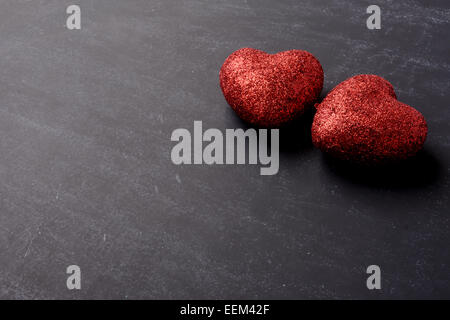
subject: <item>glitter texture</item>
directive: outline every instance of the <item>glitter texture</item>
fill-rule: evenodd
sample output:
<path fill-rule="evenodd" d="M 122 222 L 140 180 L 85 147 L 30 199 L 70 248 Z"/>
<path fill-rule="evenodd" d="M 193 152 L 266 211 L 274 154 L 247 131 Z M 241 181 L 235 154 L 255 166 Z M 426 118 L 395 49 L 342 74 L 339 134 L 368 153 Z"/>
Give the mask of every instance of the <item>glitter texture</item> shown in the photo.
<path fill-rule="evenodd" d="M 231 54 L 224 63 L 220 71 L 220 84 L 226 100 L 241 119 L 253 125 L 260 127 L 278 127 L 293 120 L 302 114 L 308 106 L 312 105 L 318 98 L 322 89 L 324 77 L 322 68 L 318 60 L 309 52 L 298 50 L 292 50 L 278 53 L 272 55 L 259 50 L 248 48 L 243 48 Z"/>
<path fill-rule="evenodd" d="M 397 100 L 393 87 L 387 80 L 375 75 L 357 75 L 341 83 L 332 90 L 322 102 L 316 106 L 317 111 L 312 127 L 312 138 L 314 145 L 323 151 L 338 158 L 364 164 L 378 164 L 394 162 L 405 159 L 415 154 L 422 148 L 427 136 L 427 124 L 422 114 L 415 109 Z"/>

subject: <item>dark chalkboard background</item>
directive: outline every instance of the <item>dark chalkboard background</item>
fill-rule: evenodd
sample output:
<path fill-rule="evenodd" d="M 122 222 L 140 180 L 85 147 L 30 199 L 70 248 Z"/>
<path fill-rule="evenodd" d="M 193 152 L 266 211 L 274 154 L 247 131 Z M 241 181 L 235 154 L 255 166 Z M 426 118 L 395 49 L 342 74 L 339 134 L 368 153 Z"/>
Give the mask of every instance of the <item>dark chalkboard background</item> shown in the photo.
<path fill-rule="evenodd" d="M 82 10 L 82 31 L 70 31 L 65 28 L 67 0 L 4 0 L 0 7 L 0 298 L 235 298 L 450 298 L 449 126 L 450 54 L 449 34 L 450 6 L 449 1 L 375 1 L 382 8 L 382 30 L 366 29 L 366 8 L 374 1 L 271 1 L 78 0 Z M 280 172 L 276 176 L 261 177 L 257 166 L 174 166 L 170 158 L 172 130 L 192 127 L 194 120 L 202 120 L 204 128 L 246 128 L 227 105 L 218 86 L 218 70 L 228 54 L 242 47 L 255 47 L 272 53 L 295 48 L 311 51 L 322 63 L 325 73 L 324 95 L 338 83 L 357 73 L 373 73 L 387 78 L 394 86 L 400 100 L 422 111 L 430 127 L 424 153 L 397 168 L 375 171 L 347 167 L 327 158 L 311 146 L 309 134 L 312 112 L 292 127 L 281 130 Z M 365 269 L 375 263 L 382 269 L 382 291 L 367 290 Z M 69 291 L 66 287 L 66 266 L 78 264 L 82 271 L 82 290 Z"/>

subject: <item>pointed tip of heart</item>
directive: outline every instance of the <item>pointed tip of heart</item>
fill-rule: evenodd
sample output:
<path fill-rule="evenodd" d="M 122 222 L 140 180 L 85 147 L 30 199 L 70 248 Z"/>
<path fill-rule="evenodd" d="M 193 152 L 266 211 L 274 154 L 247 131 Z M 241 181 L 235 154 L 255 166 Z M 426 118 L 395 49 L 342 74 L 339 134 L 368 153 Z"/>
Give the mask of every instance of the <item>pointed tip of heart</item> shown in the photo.
<path fill-rule="evenodd" d="M 358 75 L 344 81 L 334 88 L 318 106 L 312 127 L 312 136 L 313 144 L 326 153 L 341 159 L 363 164 L 378 164 L 394 162 L 408 158 L 414 155 L 423 147 L 428 131 L 426 121 L 421 113 L 415 109 L 398 101 L 392 86 L 387 80 L 375 75 Z"/>

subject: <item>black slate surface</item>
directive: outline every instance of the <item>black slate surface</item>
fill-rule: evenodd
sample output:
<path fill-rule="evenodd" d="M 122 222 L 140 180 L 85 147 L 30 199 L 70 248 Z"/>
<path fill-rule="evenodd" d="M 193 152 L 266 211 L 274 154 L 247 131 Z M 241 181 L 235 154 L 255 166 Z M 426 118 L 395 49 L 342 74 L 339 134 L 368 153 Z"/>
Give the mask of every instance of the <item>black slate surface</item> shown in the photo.
<path fill-rule="evenodd" d="M 376 1 L 382 10 L 382 30 L 366 29 L 366 9 L 373 1 L 258 1 L 78 0 L 82 10 L 82 31 L 69 31 L 65 26 L 67 1 L 47 0 L 5 0 L 0 5 L 0 298 L 117 298 L 121 299 L 248 298 L 450 298 L 449 127 L 450 52 L 449 35 L 450 4 L 446 1 Z M 339 165 L 312 147 L 308 133 L 312 113 L 291 128 L 281 130 L 280 172 L 276 176 L 261 177 L 257 166 L 174 166 L 170 158 L 172 130 L 192 127 L 194 120 L 202 120 L 204 128 L 246 128 L 225 103 L 218 84 L 218 71 L 226 56 L 242 47 L 255 47 L 272 53 L 295 48 L 311 51 L 321 62 L 326 73 L 323 96 L 338 83 L 357 73 L 373 73 L 387 78 L 394 86 L 400 100 L 417 108 L 428 120 L 429 133 L 424 152 L 399 168 L 376 172 Z M 382 269 L 382 291 L 369 291 L 366 287 L 366 266 L 377 263 Z M 66 287 L 66 266 L 78 264 L 82 271 L 82 290 L 69 291 Z"/>

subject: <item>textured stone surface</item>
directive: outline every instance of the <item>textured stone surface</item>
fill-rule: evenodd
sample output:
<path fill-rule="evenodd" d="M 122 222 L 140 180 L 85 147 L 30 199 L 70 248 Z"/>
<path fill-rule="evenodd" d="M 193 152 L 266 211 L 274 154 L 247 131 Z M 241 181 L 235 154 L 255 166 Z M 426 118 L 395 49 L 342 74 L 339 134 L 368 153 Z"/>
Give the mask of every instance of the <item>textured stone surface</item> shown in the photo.
<path fill-rule="evenodd" d="M 0 3 L 0 298 L 413 298 L 450 297 L 449 146 L 449 107 L 450 73 L 448 33 L 449 1 L 377 1 L 382 9 L 382 30 L 373 31 L 366 29 L 366 5 L 362 2 L 337 0 L 267 1 L 77 0 L 82 8 L 82 31 L 76 32 L 65 30 L 65 4 L 56 0 L 7 0 Z M 281 132 L 280 173 L 271 177 L 261 177 L 257 166 L 174 166 L 170 159 L 170 135 L 175 128 L 191 128 L 194 120 L 202 120 L 204 127 L 232 128 L 245 126 L 226 104 L 218 83 L 219 68 L 230 53 L 242 47 L 253 47 L 272 53 L 299 47 L 315 54 L 325 70 L 324 96 L 341 81 L 360 73 L 378 74 L 394 84 L 399 100 L 418 109 L 427 118 L 429 133 L 424 152 L 415 160 L 389 172 L 362 172 L 332 162 L 311 146 L 310 128 L 311 118 Z M 382 266 L 382 292 L 367 291 L 365 268 L 371 264 Z M 72 263 L 82 267 L 82 291 L 67 291 L 65 268 Z"/>

